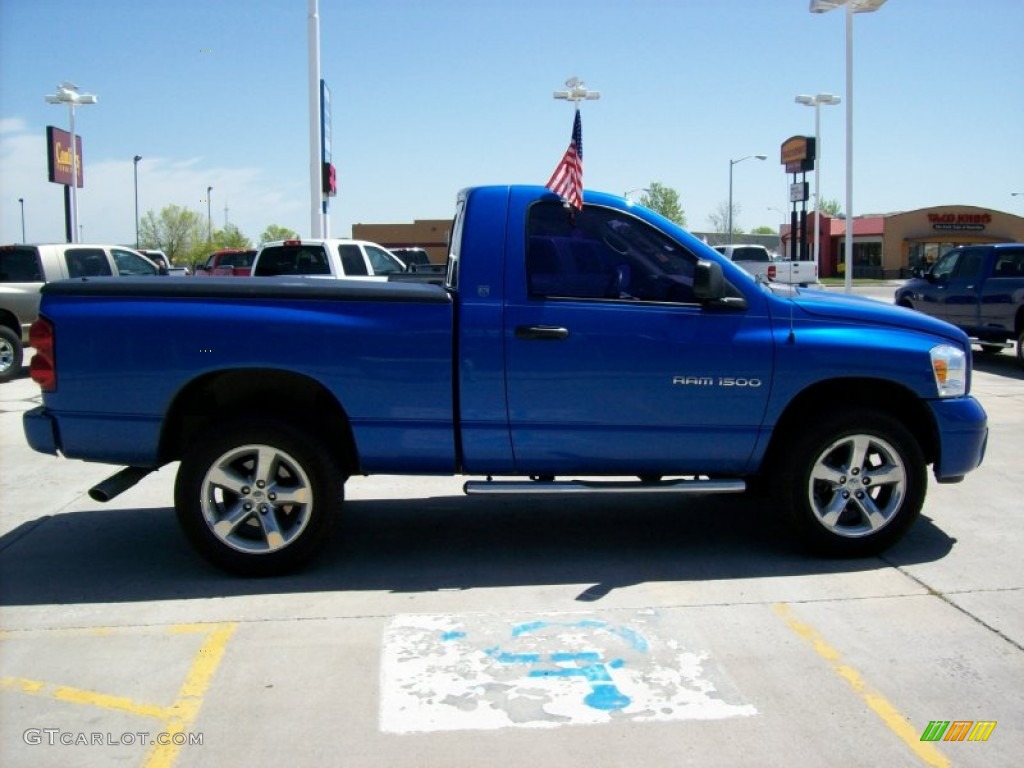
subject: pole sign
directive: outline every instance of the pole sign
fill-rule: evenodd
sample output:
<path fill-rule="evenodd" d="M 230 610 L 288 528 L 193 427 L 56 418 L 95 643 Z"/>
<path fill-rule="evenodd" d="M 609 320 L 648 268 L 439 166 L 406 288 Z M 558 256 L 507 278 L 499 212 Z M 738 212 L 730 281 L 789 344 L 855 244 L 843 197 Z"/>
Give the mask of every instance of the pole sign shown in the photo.
<path fill-rule="evenodd" d="M 72 182 L 72 165 L 71 136 L 69 132 L 48 125 L 47 130 L 48 171 L 48 181 L 55 183 L 70 186 Z M 81 136 L 76 134 L 75 139 L 77 174 L 77 187 L 81 189 L 84 185 L 84 168 Z"/>
<path fill-rule="evenodd" d="M 813 170 L 816 156 L 816 141 L 814 137 L 800 136 L 792 136 L 781 145 L 781 161 L 788 173 L 799 173 Z"/>
<path fill-rule="evenodd" d="M 803 182 L 795 182 L 790 185 L 790 202 L 794 203 L 807 201 L 809 198 L 809 183 L 805 181 Z"/>
<path fill-rule="evenodd" d="M 336 170 L 332 163 L 332 133 L 330 92 L 324 79 L 320 79 L 321 101 L 321 149 L 322 193 L 328 197 L 336 196 L 337 191 Z M 324 210 L 326 211 L 327 201 L 324 200 Z"/>

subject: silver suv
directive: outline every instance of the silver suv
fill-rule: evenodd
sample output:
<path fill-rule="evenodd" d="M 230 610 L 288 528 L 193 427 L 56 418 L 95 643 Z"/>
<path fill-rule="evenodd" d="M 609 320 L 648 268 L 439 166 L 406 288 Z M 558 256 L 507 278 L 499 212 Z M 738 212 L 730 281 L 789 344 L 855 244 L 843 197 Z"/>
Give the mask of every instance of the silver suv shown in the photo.
<path fill-rule="evenodd" d="M 108 276 L 128 276 L 157 275 L 163 272 L 157 265 L 136 251 L 122 246 L 62 243 L 58 244 L 8 245 L 0 247 L 0 383 L 9 380 L 18 373 L 22 365 L 24 345 L 28 343 L 29 328 L 38 315 L 42 284 L 60 279 Z"/>

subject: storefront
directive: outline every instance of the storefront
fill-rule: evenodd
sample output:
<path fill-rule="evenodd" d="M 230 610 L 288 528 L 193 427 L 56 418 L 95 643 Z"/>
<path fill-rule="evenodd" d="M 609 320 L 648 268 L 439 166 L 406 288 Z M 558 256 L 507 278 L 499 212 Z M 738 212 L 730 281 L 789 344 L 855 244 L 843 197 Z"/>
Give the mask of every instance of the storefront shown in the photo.
<path fill-rule="evenodd" d="M 959 245 L 990 242 L 1024 242 L 1024 217 L 974 206 L 940 206 L 890 214 L 855 217 L 853 233 L 853 276 L 859 278 L 900 278 L 909 276 L 911 268 L 929 265 L 945 252 Z M 845 257 L 845 220 L 821 216 L 821 253 L 818 272 L 822 278 L 844 275 Z M 809 237 L 813 238 L 813 213 L 808 220 Z M 788 232 L 785 227 L 782 234 L 784 246 L 788 239 Z"/>

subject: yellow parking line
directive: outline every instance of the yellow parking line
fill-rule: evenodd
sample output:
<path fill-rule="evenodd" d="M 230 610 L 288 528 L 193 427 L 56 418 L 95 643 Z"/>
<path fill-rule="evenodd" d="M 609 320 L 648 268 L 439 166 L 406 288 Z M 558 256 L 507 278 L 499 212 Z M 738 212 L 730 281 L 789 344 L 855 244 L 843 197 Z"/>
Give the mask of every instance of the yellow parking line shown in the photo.
<path fill-rule="evenodd" d="M 952 763 L 930 743 L 920 741 L 917 730 L 909 724 L 908 720 L 880 693 L 872 689 L 854 668 L 844 663 L 838 651 L 831 647 L 813 627 L 796 619 L 787 604 L 775 604 L 774 609 L 790 629 L 812 646 L 819 656 L 828 662 L 835 673 L 845 680 L 867 705 L 925 764 L 934 768 L 948 768 Z"/>
<path fill-rule="evenodd" d="M 227 644 L 236 629 L 236 623 L 218 625 L 210 634 L 194 658 L 192 665 L 175 702 L 168 709 L 169 716 L 165 723 L 165 730 L 172 735 L 186 732 L 193 723 L 199 712 L 205 694 L 224 655 Z M 143 768 L 171 768 L 183 744 L 163 744 L 154 744 L 143 763 Z M 188 631 L 187 627 L 195 625 L 184 625 L 176 631 Z"/>
<path fill-rule="evenodd" d="M 185 734 L 194 723 L 213 677 L 223 658 L 227 645 L 237 626 L 234 622 L 222 624 L 182 624 L 167 629 L 172 634 L 209 633 L 193 658 L 191 666 L 174 702 L 167 707 L 135 702 L 131 699 L 68 686 L 59 686 L 41 681 L 17 677 L 0 678 L 0 689 L 13 689 L 29 695 L 42 696 L 61 701 L 118 711 L 159 720 L 172 743 L 176 734 Z M 153 744 L 143 763 L 143 768 L 172 768 L 182 745 L 188 740 L 179 738 L 180 744 Z M 106 627 L 85 632 L 105 634 Z"/>
<path fill-rule="evenodd" d="M 3 688 L 15 688 L 26 694 L 47 696 L 54 699 L 72 703 L 88 705 L 164 720 L 170 716 L 169 710 L 162 707 L 138 703 L 129 698 L 114 696 L 68 686 L 57 686 L 40 681 L 23 678 L 3 678 L 0 682 Z"/>

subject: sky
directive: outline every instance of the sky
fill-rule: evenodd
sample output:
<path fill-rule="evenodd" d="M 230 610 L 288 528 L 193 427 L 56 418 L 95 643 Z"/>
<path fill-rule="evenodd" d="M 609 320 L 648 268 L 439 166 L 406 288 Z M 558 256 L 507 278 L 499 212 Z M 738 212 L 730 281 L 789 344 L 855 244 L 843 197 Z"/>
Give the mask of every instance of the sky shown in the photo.
<path fill-rule="evenodd" d="M 789 208 L 789 182 L 780 160 L 780 146 L 791 135 L 814 135 L 814 109 L 794 103 L 798 94 L 834 93 L 845 103 L 821 108 L 821 196 L 845 204 L 846 13 L 812 14 L 803 0 L 319 0 L 321 72 L 332 94 L 332 148 L 340 189 L 330 203 L 330 235 L 345 238 L 355 223 L 399 223 L 451 217 L 458 189 L 479 184 L 545 183 L 567 147 L 572 127 L 572 104 L 552 97 L 574 75 L 602 97 L 582 104 L 585 187 L 620 194 L 657 182 L 677 190 L 691 231 L 710 230 L 709 216 L 726 205 L 732 171 L 736 227 L 779 226 Z M 0 0 L 0 244 L 22 241 L 21 210 L 28 242 L 64 241 L 63 191 L 47 179 L 46 126 L 68 129 L 68 109 L 43 100 L 67 80 L 99 101 L 75 110 L 76 131 L 83 137 L 85 185 L 78 193 L 81 241 L 130 244 L 135 240 L 133 157 L 138 154 L 139 215 L 174 204 L 194 210 L 219 229 L 229 221 L 255 242 L 271 223 L 310 235 L 308 0 Z M 853 16 L 853 213 L 887 213 L 940 205 L 973 205 L 1024 215 L 1024 168 L 1024 0 L 889 0 L 876 12 Z"/>

